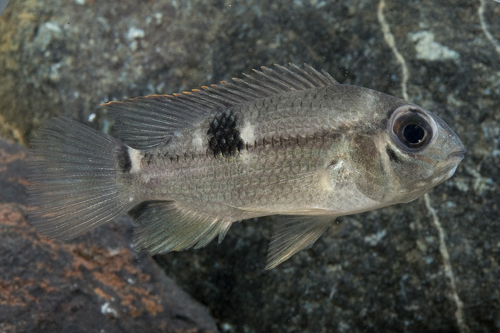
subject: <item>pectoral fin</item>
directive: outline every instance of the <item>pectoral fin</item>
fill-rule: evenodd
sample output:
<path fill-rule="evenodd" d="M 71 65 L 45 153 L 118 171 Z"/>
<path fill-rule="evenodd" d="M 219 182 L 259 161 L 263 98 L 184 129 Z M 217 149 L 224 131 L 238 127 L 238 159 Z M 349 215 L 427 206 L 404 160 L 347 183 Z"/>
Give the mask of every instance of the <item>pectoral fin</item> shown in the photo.
<path fill-rule="evenodd" d="M 267 270 L 275 267 L 309 245 L 315 242 L 326 230 L 331 224 L 335 218 L 331 216 L 280 216 L 278 221 L 274 228 L 274 234 L 272 238 L 268 252 L 267 263 L 265 269 Z"/>
<path fill-rule="evenodd" d="M 146 250 L 152 254 L 158 254 L 173 251 L 180 251 L 191 247 L 200 248 L 206 245 L 214 238 L 219 235 L 219 243 L 223 239 L 233 221 L 229 221 L 213 216 L 204 215 L 184 208 L 173 202 L 153 202 L 148 204 L 137 220 L 137 226 L 134 235 L 134 243 L 138 248 Z"/>

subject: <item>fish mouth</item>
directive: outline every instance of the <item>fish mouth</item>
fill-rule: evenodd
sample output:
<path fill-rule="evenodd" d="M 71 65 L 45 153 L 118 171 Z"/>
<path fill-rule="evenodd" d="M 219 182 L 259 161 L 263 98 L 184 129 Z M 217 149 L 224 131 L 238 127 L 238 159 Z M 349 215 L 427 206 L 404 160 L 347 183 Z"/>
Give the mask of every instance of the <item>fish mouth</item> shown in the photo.
<path fill-rule="evenodd" d="M 466 150 L 464 148 L 460 148 L 450 153 L 447 157 L 447 161 L 457 163 L 463 160 Z"/>
<path fill-rule="evenodd" d="M 437 172 L 433 176 L 435 180 L 438 179 L 442 179 L 438 183 L 442 182 L 450 178 L 454 174 L 459 163 L 463 160 L 466 150 L 462 147 L 453 151 L 448 155 L 446 159 L 445 159 L 439 163 L 436 169 Z"/>

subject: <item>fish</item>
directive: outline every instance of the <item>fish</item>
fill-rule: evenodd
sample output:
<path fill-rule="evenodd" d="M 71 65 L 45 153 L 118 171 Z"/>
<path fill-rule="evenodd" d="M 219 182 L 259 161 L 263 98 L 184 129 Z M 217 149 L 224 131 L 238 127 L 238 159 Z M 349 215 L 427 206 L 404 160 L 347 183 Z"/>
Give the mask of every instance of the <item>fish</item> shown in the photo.
<path fill-rule="evenodd" d="M 367 88 L 339 83 L 325 70 L 318 71 L 308 64 L 264 67 L 240 78 L 171 95 L 154 95 L 104 103 L 102 109 L 115 124 L 116 138 L 66 117 L 57 117 L 42 125 L 28 152 L 29 220 L 43 235 L 64 240 L 74 238 L 127 212 L 139 204 L 142 208 L 135 222 L 133 245 L 152 254 L 203 247 L 217 237 L 220 244 L 233 222 L 271 215 L 279 215 L 274 224 L 265 270 L 273 268 L 316 241 L 334 222 L 337 217 L 359 213 L 414 200 L 453 175 L 465 153 L 464 144 L 443 120 L 429 110 L 396 97 Z"/>

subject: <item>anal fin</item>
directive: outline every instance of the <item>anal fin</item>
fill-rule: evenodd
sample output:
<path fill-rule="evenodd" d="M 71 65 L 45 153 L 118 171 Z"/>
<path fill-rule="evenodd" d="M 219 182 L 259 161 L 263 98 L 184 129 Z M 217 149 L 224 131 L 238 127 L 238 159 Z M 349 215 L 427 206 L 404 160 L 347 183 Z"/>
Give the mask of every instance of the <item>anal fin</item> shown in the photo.
<path fill-rule="evenodd" d="M 199 248 L 203 247 L 218 235 L 220 243 L 230 227 L 233 221 L 228 221 L 221 218 L 201 214 L 184 208 L 172 201 L 154 202 L 148 203 L 146 207 L 138 219 L 134 235 L 134 243 L 136 247 L 146 250 L 152 254 L 157 254 L 187 249 L 192 247 Z"/>
<path fill-rule="evenodd" d="M 280 216 L 275 226 L 273 235 L 268 252 L 267 261 L 265 269 L 268 270 L 277 266 L 299 251 L 305 248 L 316 241 L 326 230 L 331 224 L 336 217 L 330 216 L 319 216 Z"/>

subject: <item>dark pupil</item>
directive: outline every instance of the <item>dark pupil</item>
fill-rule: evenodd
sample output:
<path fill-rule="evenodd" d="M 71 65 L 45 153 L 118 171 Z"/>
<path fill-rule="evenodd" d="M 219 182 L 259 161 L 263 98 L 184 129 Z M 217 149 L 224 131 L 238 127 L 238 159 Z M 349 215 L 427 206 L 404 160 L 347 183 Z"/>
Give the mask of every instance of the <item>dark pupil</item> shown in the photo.
<path fill-rule="evenodd" d="M 403 133 L 404 136 L 407 141 L 411 144 L 416 144 L 420 142 L 424 137 L 425 136 L 425 132 L 423 128 L 417 125 L 413 124 L 409 124 L 404 128 Z"/>

